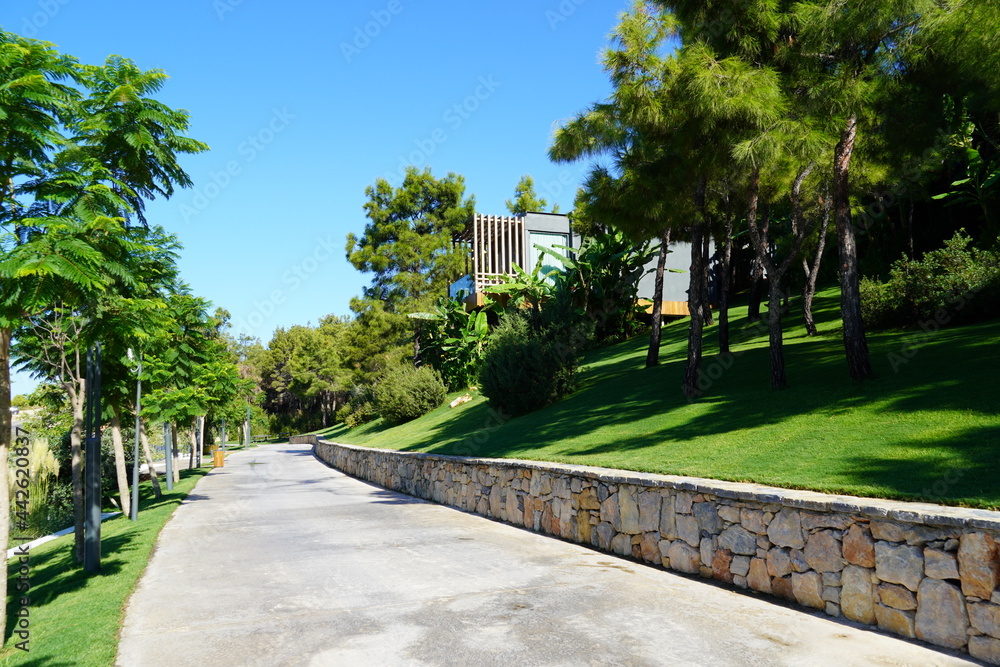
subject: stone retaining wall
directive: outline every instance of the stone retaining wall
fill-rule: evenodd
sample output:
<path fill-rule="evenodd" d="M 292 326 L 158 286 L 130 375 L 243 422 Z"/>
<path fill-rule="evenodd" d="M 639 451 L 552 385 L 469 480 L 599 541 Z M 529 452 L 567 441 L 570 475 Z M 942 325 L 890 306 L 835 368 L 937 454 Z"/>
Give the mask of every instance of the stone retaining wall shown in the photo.
<path fill-rule="evenodd" d="M 821 610 L 830 615 L 877 626 L 892 633 L 963 651 L 989 663 L 1000 665 L 1000 512 L 841 496 L 695 478 L 656 475 L 582 466 L 513 460 L 464 458 L 363 448 L 317 440 L 315 436 L 299 436 L 291 441 L 313 445 L 317 457 L 343 472 L 387 488 L 673 570 L 715 579 Z"/>

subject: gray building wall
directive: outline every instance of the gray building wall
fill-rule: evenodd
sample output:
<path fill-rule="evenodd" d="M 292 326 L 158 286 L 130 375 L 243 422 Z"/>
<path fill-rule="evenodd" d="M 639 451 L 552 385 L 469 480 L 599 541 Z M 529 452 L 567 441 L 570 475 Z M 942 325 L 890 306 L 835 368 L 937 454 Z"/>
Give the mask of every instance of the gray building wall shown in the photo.
<path fill-rule="evenodd" d="M 664 285 L 663 300 L 687 302 L 687 292 L 690 278 L 688 274 L 691 260 L 691 248 L 689 243 L 679 242 L 670 244 L 670 250 L 666 260 L 666 270 L 664 276 Z M 564 214 L 529 212 L 524 215 L 525 230 L 529 235 L 533 232 L 568 235 L 570 240 L 566 245 L 579 249 L 582 238 L 572 230 L 568 216 Z M 646 266 L 647 272 L 640 281 L 638 288 L 638 298 L 653 300 L 657 259 L 655 256 Z M 534 266 L 522 267 L 530 271 Z M 709 253 L 715 253 L 713 245 Z"/>

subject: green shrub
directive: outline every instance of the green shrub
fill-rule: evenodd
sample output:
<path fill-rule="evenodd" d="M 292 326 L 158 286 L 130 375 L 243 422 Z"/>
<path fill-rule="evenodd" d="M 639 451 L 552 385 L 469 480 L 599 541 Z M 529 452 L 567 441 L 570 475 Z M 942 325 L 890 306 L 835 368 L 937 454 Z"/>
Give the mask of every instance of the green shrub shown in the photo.
<path fill-rule="evenodd" d="M 375 406 L 379 414 L 389 422 L 397 424 L 412 420 L 440 406 L 444 401 L 446 394 L 446 388 L 439 373 L 431 367 L 400 366 L 386 371 L 382 376 L 374 389 Z"/>
<path fill-rule="evenodd" d="M 354 400 L 347 406 L 347 412 L 343 419 L 344 424 L 349 428 L 355 428 L 378 418 L 379 414 L 373 401 L 367 398 L 358 400 Z"/>
<path fill-rule="evenodd" d="M 353 407 L 350 402 L 345 403 L 339 408 L 337 410 L 334 417 L 335 423 L 342 423 L 346 422 L 347 418 L 351 414 Z"/>
<path fill-rule="evenodd" d="M 571 393 L 576 388 L 577 356 L 579 350 L 589 339 L 580 328 L 547 326 L 541 315 L 522 312 L 511 312 L 504 316 L 492 335 L 490 345 L 485 351 L 479 377 L 481 391 L 498 410 L 512 416 L 522 414 L 541 408 Z"/>
<path fill-rule="evenodd" d="M 886 329 L 903 325 L 906 320 L 903 308 L 903 298 L 894 287 L 893 283 L 885 283 L 865 277 L 860 280 L 860 292 L 862 317 L 867 327 L 874 330 Z"/>
<path fill-rule="evenodd" d="M 925 253 L 920 260 L 910 260 L 904 257 L 893 264 L 887 283 L 863 279 L 861 285 L 862 317 L 869 328 L 878 329 L 913 325 L 932 320 L 942 325 L 993 318 L 1000 315 L 1000 254 L 970 247 L 973 240 L 962 231 L 958 232 L 940 249 Z"/>

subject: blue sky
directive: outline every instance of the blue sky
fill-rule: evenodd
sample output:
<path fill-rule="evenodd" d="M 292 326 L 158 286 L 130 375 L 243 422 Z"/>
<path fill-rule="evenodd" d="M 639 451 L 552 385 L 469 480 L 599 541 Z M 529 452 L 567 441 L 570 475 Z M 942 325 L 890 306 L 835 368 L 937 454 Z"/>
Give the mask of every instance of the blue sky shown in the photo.
<path fill-rule="evenodd" d="M 349 314 L 348 302 L 368 281 L 345 260 L 345 236 L 364 231 L 364 189 L 381 176 L 398 185 L 405 165 L 430 166 L 435 175 L 462 174 L 482 213 L 506 214 L 504 203 L 522 174 L 531 173 L 541 196 L 568 211 L 588 165 L 553 165 L 545 156 L 555 125 L 608 94 L 611 89 L 598 57 L 626 1 L 556 0 L 496 2 L 383 0 L 344 3 L 297 0 L 173 0 L 167 4 L 128 0 L 5 0 L 0 10 L 0 26 L 9 31 L 54 43 L 84 63 L 99 64 L 111 53 L 131 58 L 143 69 L 162 68 L 172 77 L 157 99 L 191 113 L 191 136 L 210 144 L 211 152 L 182 160 L 196 187 L 148 205 L 149 220 L 178 235 L 184 246 L 180 271 L 195 293 L 232 312 L 234 329 L 268 342 L 275 328 L 317 322 L 324 314 Z M 29 391 L 34 382 L 15 376 L 13 393 Z"/>

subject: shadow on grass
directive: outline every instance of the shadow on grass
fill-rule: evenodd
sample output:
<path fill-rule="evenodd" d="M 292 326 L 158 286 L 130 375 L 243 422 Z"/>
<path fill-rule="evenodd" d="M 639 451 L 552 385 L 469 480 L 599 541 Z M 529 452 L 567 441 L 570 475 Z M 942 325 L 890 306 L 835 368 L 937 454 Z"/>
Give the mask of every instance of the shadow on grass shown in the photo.
<path fill-rule="evenodd" d="M 985 499 L 998 500 L 998 476 L 1000 468 L 997 461 L 1000 438 L 1000 426 L 993 426 L 968 429 L 952 437 L 945 443 L 930 441 L 919 442 L 917 447 L 927 450 L 927 455 L 916 458 L 892 458 L 872 455 L 853 458 L 850 463 L 856 477 L 866 483 L 898 490 L 898 498 L 938 503 L 946 502 L 977 506 Z M 943 446 L 953 455 L 944 459 L 939 453 Z"/>

